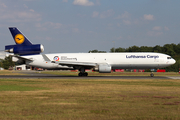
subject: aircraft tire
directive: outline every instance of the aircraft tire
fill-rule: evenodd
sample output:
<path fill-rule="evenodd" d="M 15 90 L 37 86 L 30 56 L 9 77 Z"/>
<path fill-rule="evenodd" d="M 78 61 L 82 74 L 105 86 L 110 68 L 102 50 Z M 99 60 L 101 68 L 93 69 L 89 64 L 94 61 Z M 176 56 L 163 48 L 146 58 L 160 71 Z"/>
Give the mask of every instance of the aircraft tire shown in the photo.
<path fill-rule="evenodd" d="M 88 73 L 87 72 L 83 73 L 81 72 L 77 75 L 80 76 L 88 76 Z"/>
<path fill-rule="evenodd" d="M 149 75 L 152 77 L 154 77 L 154 74 L 152 73 Z"/>
<path fill-rule="evenodd" d="M 82 75 L 84 76 L 88 76 L 88 73 L 86 72 Z"/>
<path fill-rule="evenodd" d="M 78 75 L 79 76 L 83 76 L 83 73 L 80 72 Z"/>

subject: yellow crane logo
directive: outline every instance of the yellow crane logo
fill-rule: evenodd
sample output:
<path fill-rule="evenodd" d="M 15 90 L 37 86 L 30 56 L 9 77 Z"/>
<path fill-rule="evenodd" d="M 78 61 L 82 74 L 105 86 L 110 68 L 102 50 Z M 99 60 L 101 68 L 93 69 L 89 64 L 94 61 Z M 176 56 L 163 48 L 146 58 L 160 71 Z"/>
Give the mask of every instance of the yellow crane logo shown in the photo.
<path fill-rule="evenodd" d="M 22 34 L 17 34 L 15 37 L 15 42 L 18 44 L 22 44 L 23 43 L 25 38 L 24 37 Z"/>

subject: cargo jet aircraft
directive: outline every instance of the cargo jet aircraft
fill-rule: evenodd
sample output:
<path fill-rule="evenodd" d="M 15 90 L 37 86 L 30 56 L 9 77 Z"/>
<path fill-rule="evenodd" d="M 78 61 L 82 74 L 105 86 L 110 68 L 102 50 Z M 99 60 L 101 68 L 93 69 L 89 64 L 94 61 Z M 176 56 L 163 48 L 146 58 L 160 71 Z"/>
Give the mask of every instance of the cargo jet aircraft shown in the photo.
<path fill-rule="evenodd" d="M 164 54 L 160 53 L 148 52 L 134 52 L 112 53 L 65 53 L 43 54 L 39 54 L 44 51 L 44 49 L 43 45 L 39 44 L 33 44 L 15 27 L 10 27 L 9 29 L 11 33 L 16 44 L 17 45 L 9 45 L 5 46 L 5 51 L 10 53 L 14 53 L 13 58 L 13 60 L 17 62 L 24 63 L 29 66 L 38 67 L 46 69 L 50 69 L 57 70 L 57 69 L 64 70 L 62 69 L 71 70 L 78 70 L 80 71 L 78 75 L 81 76 L 88 76 L 88 73 L 84 71 L 87 69 L 94 69 L 92 70 L 97 71 L 100 73 L 110 73 L 112 69 L 152 69 L 163 68 L 172 65 L 176 62 L 171 56 Z M 150 76 L 154 76 L 152 72 Z"/>

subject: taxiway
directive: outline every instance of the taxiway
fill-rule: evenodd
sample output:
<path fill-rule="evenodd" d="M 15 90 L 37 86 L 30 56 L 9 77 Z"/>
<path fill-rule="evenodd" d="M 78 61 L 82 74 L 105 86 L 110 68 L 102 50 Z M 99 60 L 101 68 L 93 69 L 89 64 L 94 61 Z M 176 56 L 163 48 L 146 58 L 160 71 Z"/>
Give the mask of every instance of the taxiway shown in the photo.
<path fill-rule="evenodd" d="M 31 78 L 38 79 L 180 79 L 180 77 L 176 76 L 156 76 L 152 77 L 148 76 L 90 76 L 84 77 L 74 76 L 58 75 L 47 74 L 43 74 L 40 72 L 28 71 L 24 71 L 26 72 L 20 72 L 24 74 L 25 75 L 0 75 L 0 78 L 26 78 L 33 79 Z"/>

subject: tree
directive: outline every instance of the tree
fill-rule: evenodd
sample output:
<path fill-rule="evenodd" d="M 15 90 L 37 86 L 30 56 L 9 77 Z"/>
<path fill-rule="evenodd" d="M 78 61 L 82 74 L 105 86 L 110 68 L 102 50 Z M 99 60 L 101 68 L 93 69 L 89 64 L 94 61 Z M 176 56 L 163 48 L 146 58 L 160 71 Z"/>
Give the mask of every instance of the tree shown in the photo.
<path fill-rule="evenodd" d="M 162 47 L 164 48 L 164 53 L 170 55 L 170 56 L 174 56 L 176 53 L 175 54 L 173 44 L 166 44 Z"/>
<path fill-rule="evenodd" d="M 153 47 L 143 46 L 142 45 L 139 49 L 139 52 L 153 52 Z"/>
<path fill-rule="evenodd" d="M 3 67 L 3 59 L 0 59 L 0 67 Z"/>
<path fill-rule="evenodd" d="M 129 47 L 127 52 L 140 52 L 139 49 L 139 47 L 134 45 L 135 46 Z"/>
<path fill-rule="evenodd" d="M 153 46 L 153 51 L 158 53 L 162 53 L 162 47 L 158 45 L 157 44 L 154 48 Z"/>
<path fill-rule="evenodd" d="M 96 50 L 92 50 L 87 53 L 106 53 L 106 51 L 100 51 Z"/>
<path fill-rule="evenodd" d="M 10 56 L 7 57 L 6 56 L 4 60 L 2 60 L 1 64 L 4 69 L 10 69 L 8 68 L 12 66 L 13 67 L 15 65 L 13 61 L 12 62 L 12 57 Z"/>
<path fill-rule="evenodd" d="M 115 52 L 115 48 L 114 47 L 110 49 L 110 52 Z"/>
<path fill-rule="evenodd" d="M 127 50 L 124 48 L 118 47 L 120 48 L 116 48 L 115 51 L 116 52 L 125 52 Z"/>

